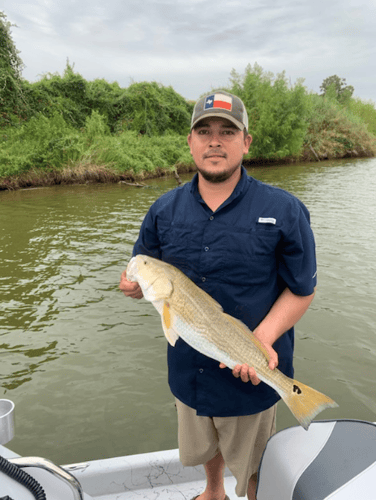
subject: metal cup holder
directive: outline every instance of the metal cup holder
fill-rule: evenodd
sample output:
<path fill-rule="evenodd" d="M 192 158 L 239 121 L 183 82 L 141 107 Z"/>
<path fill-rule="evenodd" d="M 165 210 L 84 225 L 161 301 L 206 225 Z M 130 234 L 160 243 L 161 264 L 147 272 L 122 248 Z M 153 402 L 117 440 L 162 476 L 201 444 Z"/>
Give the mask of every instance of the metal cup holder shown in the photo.
<path fill-rule="evenodd" d="M 14 435 L 15 426 L 14 421 L 14 410 L 15 406 L 13 402 L 9 400 L 5 399 L 0 399 L 0 445 L 6 444 L 13 439 Z"/>

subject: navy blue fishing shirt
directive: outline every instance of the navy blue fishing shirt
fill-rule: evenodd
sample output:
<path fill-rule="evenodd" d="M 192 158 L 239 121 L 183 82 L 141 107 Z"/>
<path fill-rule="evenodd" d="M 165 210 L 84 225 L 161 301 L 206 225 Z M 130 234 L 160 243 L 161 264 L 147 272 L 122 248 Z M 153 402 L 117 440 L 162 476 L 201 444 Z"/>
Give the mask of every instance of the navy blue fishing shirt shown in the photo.
<path fill-rule="evenodd" d="M 231 195 L 214 213 L 205 203 L 198 192 L 198 178 L 197 173 L 191 182 L 165 193 L 152 205 L 143 222 L 138 239 L 134 247 L 133 254 L 145 254 L 165 261 L 179 268 L 199 286 L 221 304 L 225 312 L 241 320 L 252 330 L 261 322 L 286 286 L 295 294 L 305 296 L 312 294 L 316 285 L 316 269 L 315 246 L 308 210 L 296 197 L 281 189 L 267 185 L 247 175 L 246 170 L 242 166 L 242 177 Z M 182 402 L 197 410 L 197 414 L 203 416 L 239 416 L 257 413 L 270 407 L 280 399 L 276 391 L 263 382 L 255 387 L 251 382 L 245 383 L 233 376 L 230 369 L 220 369 L 218 362 L 199 353 L 179 338 L 174 348 L 168 345 L 168 378 L 171 391 Z M 273 346 L 279 357 L 279 369 L 289 376 L 293 376 L 294 329 L 292 328 L 278 339 Z"/>

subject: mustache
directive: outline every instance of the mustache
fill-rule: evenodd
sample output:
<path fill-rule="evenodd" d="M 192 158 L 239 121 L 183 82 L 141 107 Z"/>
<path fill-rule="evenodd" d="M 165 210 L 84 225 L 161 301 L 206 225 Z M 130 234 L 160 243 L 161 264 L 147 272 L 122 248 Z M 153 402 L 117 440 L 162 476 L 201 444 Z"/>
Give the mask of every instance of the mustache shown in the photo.
<path fill-rule="evenodd" d="M 212 156 L 221 156 L 226 158 L 227 157 L 226 153 L 220 150 L 216 149 L 215 149 L 203 154 L 203 158 L 208 158 Z"/>

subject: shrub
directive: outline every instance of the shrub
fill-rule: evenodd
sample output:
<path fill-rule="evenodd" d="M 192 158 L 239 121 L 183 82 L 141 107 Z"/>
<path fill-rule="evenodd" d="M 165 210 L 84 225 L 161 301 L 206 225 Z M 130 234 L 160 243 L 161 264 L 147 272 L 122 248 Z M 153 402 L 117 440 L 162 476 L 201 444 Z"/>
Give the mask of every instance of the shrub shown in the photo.
<path fill-rule="evenodd" d="M 81 163 L 89 163 L 99 165 L 105 165 L 120 172 L 128 171 L 137 174 L 159 170 L 170 170 L 174 169 L 176 164 L 191 164 L 192 161 L 186 141 L 186 137 L 171 133 L 161 137 L 149 137 L 145 135 L 139 135 L 133 131 L 127 131 L 117 136 L 108 136 L 98 140 L 95 145 L 88 149 L 81 159 Z"/>
<path fill-rule="evenodd" d="M 82 76 L 74 72 L 73 68 L 68 61 L 63 76 L 48 73 L 42 77 L 42 79 L 32 84 L 28 83 L 26 95 L 31 111 L 29 116 L 34 116 L 40 113 L 46 116 L 51 117 L 57 113 L 61 114 L 66 122 L 76 128 L 82 128 L 85 124 L 86 117 L 90 115 L 92 110 L 88 107 L 86 93 L 86 82 Z"/>
<path fill-rule="evenodd" d="M 179 134 L 187 134 L 190 128 L 190 119 L 193 108 L 187 101 L 170 87 L 165 87 L 155 82 L 143 82 L 139 83 L 135 83 L 128 87 L 117 100 L 116 104 L 116 108 L 118 112 L 117 119 L 121 121 L 123 130 L 132 130 L 138 133 L 150 136 L 155 135 L 162 135 L 169 131 L 175 132 Z"/>
<path fill-rule="evenodd" d="M 92 144 L 106 136 L 110 135 L 110 129 L 107 122 L 107 118 L 99 113 L 97 110 L 93 110 L 90 117 L 87 117 L 85 121 L 85 127 L 84 132 L 86 140 L 88 144 Z"/>
<path fill-rule="evenodd" d="M 257 158 L 275 159 L 298 154 L 301 150 L 307 128 L 306 116 L 308 109 L 308 103 L 305 88 L 300 80 L 294 87 L 289 85 L 284 73 L 278 74 L 276 79 L 272 73 L 265 73 L 259 65 L 255 64 L 253 68 L 250 64 L 246 69 L 243 78 L 232 71 L 232 86 L 229 90 L 241 97 L 247 109 L 249 117 L 249 127 L 253 140 L 250 156 Z"/>
<path fill-rule="evenodd" d="M 2 140 L 0 154 L 0 177 L 4 177 L 8 175 L 18 174 L 34 168 L 40 168 L 45 170 L 49 170 L 62 167 L 69 162 L 78 160 L 83 151 L 83 143 L 82 136 L 65 122 L 63 117 L 55 113 L 51 118 L 40 115 L 32 118 L 20 127 L 7 130 L 7 133 L 2 135 Z"/>
<path fill-rule="evenodd" d="M 308 115 L 308 121 L 309 125 L 305 140 L 305 144 L 306 148 L 312 148 L 319 157 L 324 158 L 330 158 L 343 157 L 349 155 L 372 155 L 376 154 L 376 139 L 367 129 L 365 123 L 348 108 L 337 103 L 337 101 L 313 94 L 310 94 L 310 109 Z"/>
<path fill-rule="evenodd" d="M 349 101 L 347 106 L 351 113 L 360 118 L 362 122 L 364 122 L 369 132 L 376 136 L 376 112 L 375 103 L 371 101 L 364 101 L 359 98 L 354 98 Z"/>
<path fill-rule="evenodd" d="M 24 95 L 24 87 L 21 75 L 23 64 L 19 56 L 19 52 L 16 48 L 12 39 L 11 32 L 11 27 L 14 25 L 7 21 L 6 15 L 0 11 L 0 127 L 16 125 L 25 117 L 27 106 Z"/>

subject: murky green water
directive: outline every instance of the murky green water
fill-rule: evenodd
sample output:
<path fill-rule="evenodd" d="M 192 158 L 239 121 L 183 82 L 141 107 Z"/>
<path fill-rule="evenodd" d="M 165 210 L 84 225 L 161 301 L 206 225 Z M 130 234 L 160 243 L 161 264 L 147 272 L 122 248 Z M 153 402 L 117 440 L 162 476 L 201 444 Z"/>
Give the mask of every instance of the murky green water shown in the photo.
<path fill-rule="evenodd" d="M 50 188 L 0 193 L 0 397 L 11 399 L 16 403 L 16 436 L 9 446 L 22 455 L 40 455 L 59 463 L 66 463 L 177 447 L 175 409 L 166 381 L 166 345 L 157 313 L 148 302 L 128 300 L 117 290 L 119 277 L 127 263 L 143 217 L 151 203 L 165 191 L 176 186 L 175 179 L 151 181 L 148 188 L 138 189 L 121 185 L 90 185 Z M 319 284 L 316 297 L 309 311 L 297 326 L 296 377 L 333 397 L 340 404 L 340 408 L 322 413 L 318 418 L 353 418 L 376 421 L 376 159 L 252 169 L 248 173 L 260 179 L 288 190 L 300 197 L 310 210 L 317 243 Z M 278 427 L 282 428 L 296 423 L 282 402 L 279 409 Z"/>

